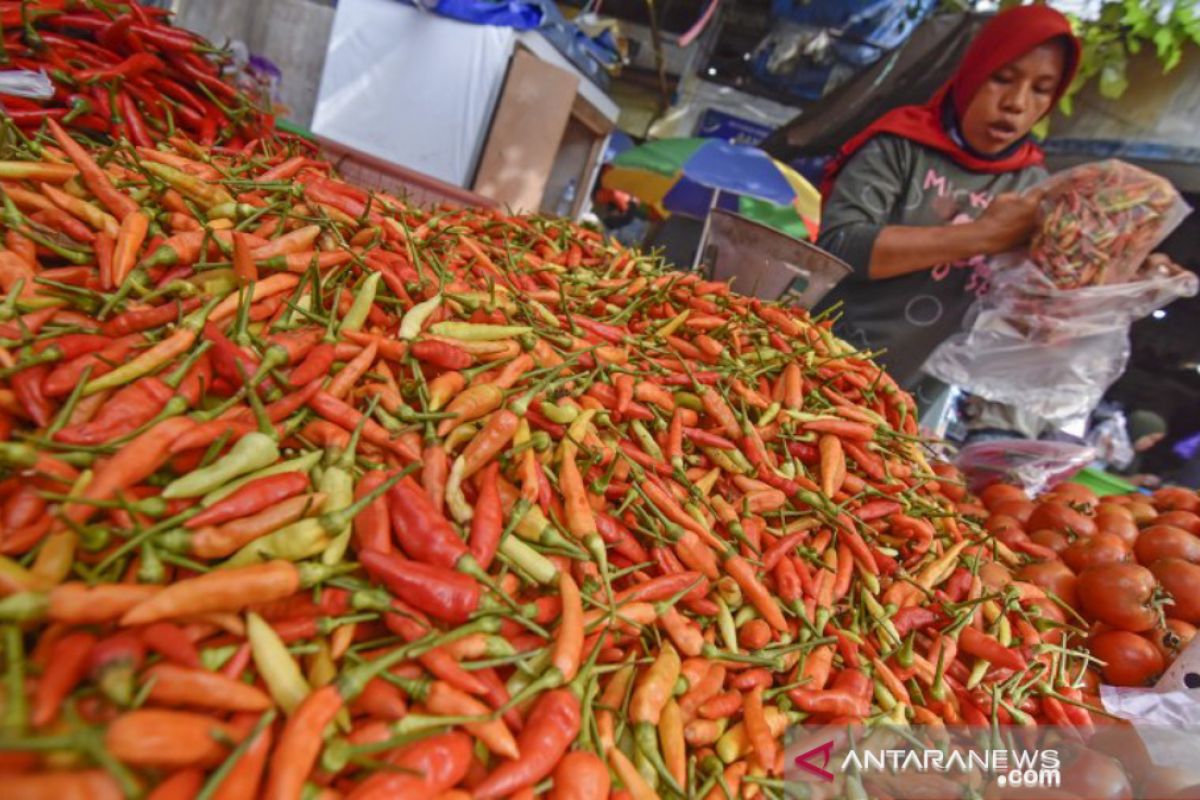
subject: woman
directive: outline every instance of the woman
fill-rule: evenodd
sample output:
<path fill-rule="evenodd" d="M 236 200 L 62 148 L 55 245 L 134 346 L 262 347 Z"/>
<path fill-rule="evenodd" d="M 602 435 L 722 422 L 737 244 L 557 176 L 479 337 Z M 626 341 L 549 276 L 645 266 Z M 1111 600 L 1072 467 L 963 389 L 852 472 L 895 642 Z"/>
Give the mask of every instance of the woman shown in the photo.
<path fill-rule="evenodd" d="M 1019 247 L 1028 240 L 1034 224 L 1038 195 L 1026 191 L 1045 177 L 1042 152 L 1028 136 L 1036 123 L 1047 115 L 1072 81 L 1081 51 L 1065 16 L 1047 7 L 1038 5 L 1014 7 L 993 17 L 974 39 L 955 74 L 926 105 L 901 107 L 884 115 L 843 147 L 827 172 L 819 245 L 849 263 L 855 271 L 826 298 L 824 306 L 843 301 L 838 333 L 863 350 L 887 350 L 880 358 L 898 382 L 910 390 L 917 388 L 922 364 L 938 345 L 957 332 L 974 297 L 988 288 L 986 257 Z"/>

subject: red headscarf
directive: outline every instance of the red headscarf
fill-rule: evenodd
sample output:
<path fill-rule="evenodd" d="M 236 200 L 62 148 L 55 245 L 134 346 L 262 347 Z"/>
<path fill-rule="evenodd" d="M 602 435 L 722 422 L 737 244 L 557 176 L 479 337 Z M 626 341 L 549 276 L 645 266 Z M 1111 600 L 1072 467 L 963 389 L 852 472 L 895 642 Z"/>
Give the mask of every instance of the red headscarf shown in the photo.
<path fill-rule="evenodd" d="M 956 72 L 925 105 L 902 106 L 886 113 L 845 144 L 828 167 L 821 188 L 822 195 L 828 196 L 837 173 L 849 158 L 877 134 L 890 133 L 916 142 L 946 155 L 966 169 L 986 173 L 1003 173 L 1042 163 L 1044 157 L 1040 148 L 1027 138 L 1013 152 L 998 159 L 982 158 L 963 148 L 946 130 L 943 121 L 943 111 L 948 93 L 960 120 L 974 95 L 993 73 L 1043 44 L 1060 37 L 1068 43 L 1068 56 L 1063 75 L 1054 97 L 1055 104 L 1071 83 L 1080 59 L 1080 46 L 1066 17 L 1045 5 L 1017 6 L 998 14 L 988 21 L 972 41 Z"/>

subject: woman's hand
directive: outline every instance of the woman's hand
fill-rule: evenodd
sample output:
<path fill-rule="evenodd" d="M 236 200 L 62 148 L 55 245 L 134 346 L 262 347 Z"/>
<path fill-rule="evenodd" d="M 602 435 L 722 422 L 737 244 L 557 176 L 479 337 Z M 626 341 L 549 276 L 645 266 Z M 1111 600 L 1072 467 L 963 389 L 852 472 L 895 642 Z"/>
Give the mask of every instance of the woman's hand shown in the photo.
<path fill-rule="evenodd" d="M 1147 257 L 1138 270 L 1137 278 L 1143 279 L 1155 276 L 1176 275 L 1187 271 L 1183 267 L 1173 261 L 1170 256 L 1162 253 L 1154 253 Z"/>
<path fill-rule="evenodd" d="M 1036 225 L 1038 204 L 1042 197 L 1042 192 L 1032 191 L 1025 193 L 1004 193 L 997 195 L 979 218 L 972 225 L 979 235 L 980 251 L 987 256 L 1012 250 L 1028 242 Z"/>

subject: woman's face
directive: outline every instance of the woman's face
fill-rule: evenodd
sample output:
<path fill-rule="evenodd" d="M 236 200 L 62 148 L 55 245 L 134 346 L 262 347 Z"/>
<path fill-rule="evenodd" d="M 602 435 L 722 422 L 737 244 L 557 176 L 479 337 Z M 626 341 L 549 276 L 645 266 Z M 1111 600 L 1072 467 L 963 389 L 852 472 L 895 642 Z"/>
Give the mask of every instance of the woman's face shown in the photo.
<path fill-rule="evenodd" d="M 1051 42 L 1042 45 L 993 73 L 972 98 L 961 121 L 962 133 L 967 142 L 974 150 L 987 155 L 998 154 L 1026 135 L 1041 118 L 1049 112 L 1065 68 L 1065 52 L 1059 44 Z"/>

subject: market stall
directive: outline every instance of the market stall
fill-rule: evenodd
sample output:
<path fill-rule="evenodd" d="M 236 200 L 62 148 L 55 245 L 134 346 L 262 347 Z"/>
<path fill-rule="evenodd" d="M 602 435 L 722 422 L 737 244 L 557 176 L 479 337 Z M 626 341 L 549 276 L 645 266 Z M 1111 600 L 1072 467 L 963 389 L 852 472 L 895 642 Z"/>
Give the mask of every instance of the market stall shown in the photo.
<path fill-rule="evenodd" d="M 1184 652 L 1199 620 L 1200 495 L 1180 488 L 1107 500 L 1068 484 L 1035 501 L 1013 485 L 972 486 L 921 439 L 912 398 L 877 364 L 803 309 L 740 294 L 557 217 L 451 204 L 422 206 L 341 175 L 310 141 L 280 132 L 252 101 L 224 82 L 206 44 L 150 8 L 63 10 L 48 2 L 0 6 L 9 57 L 23 64 L 58 63 L 54 96 L 4 107 L 0 160 L 0 341 L 0 685 L 0 785 L 6 798 L 218 797 L 222 798 L 785 797 L 789 781 L 846 794 L 898 794 L 884 776 L 816 772 L 824 739 L 796 752 L 805 737 L 934 732 L 958 725 L 1038 732 L 1062 759 L 1058 784 L 1070 797 L 1114 796 L 1176 796 L 1196 785 L 1190 682 L 1135 695 L 1190 662 Z M 1009 797 L 1011 770 L 964 777 L 988 797 Z M 90 115 L 71 95 L 84 85 L 122 111 Z M 1169 741 L 1145 739 L 1145 723 L 1175 728 Z"/>

